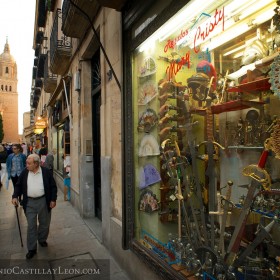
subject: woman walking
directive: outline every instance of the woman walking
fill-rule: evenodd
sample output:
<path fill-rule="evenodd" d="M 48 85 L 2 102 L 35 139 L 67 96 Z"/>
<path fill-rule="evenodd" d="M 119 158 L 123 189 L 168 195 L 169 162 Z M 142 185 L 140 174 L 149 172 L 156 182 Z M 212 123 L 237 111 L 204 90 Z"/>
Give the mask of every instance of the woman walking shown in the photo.
<path fill-rule="evenodd" d="M 9 181 L 11 178 L 13 185 L 14 188 L 16 184 L 19 176 L 23 170 L 26 166 L 26 154 L 25 156 L 22 152 L 22 148 L 20 144 L 14 144 L 13 143 L 12 148 L 13 153 L 10 154 L 7 159 L 6 164 L 7 173 L 8 179 Z M 21 197 L 18 198 L 18 199 L 21 204 Z"/>

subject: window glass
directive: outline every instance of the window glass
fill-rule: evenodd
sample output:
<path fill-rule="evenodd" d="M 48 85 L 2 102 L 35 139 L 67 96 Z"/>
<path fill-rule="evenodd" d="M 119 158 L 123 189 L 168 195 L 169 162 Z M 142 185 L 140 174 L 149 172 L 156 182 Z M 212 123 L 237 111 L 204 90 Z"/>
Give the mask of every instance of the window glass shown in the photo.
<path fill-rule="evenodd" d="M 279 96 L 276 82 L 272 91 L 274 77 L 270 66 L 274 61 L 279 45 L 275 41 L 279 36 L 272 19 L 275 14 L 276 1 L 239 1 L 192 1 L 138 47 L 133 54 L 132 60 L 133 111 L 135 195 L 135 238 L 170 264 L 185 262 L 186 244 L 194 248 L 205 245 L 223 254 L 228 241 L 219 248 L 219 237 L 214 231 L 219 229 L 222 223 L 219 215 L 213 215 L 208 213 L 221 211 L 221 195 L 225 195 L 231 190 L 230 200 L 236 206 L 229 225 L 233 227 L 238 220 L 253 174 L 258 173 L 258 162 L 266 140 L 271 137 L 275 140 L 271 129 L 276 123 L 275 119 L 279 116 Z M 279 176 L 279 162 L 274 165 L 275 155 L 267 158 L 266 171 L 273 176 Z M 259 180 L 263 180 L 258 189 L 265 189 L 268 177 L 262 170 Z M 258 225 L 261 215 L 251 215 L 248 223 Z"/>
<path fill-rule="evenodd" d="M 53 146 L 52 148 L 56 150 L 56 153 L 54 155 L 54 169 L 57 170 L 58 170 L 58 159 L 59 155 L 58 154 L 58 144 L 57 146 L 58 140 L 57 142 L 58 137 L 58 133 L 56 129 L 52 129 Z"/>

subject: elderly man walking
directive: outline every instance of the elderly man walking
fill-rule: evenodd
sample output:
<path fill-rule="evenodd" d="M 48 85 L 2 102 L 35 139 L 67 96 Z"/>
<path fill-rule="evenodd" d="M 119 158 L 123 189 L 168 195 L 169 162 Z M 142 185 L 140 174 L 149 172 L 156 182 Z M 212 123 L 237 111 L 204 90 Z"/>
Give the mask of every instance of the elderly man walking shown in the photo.
<path fill-rule="evenodd" d="M 36 154 L 30 154 L 26 161 L 26 167 L 21 173 L 15 186 L 13 195 L 12 196 L 12 204 L 16 206 L 18 205 L 18 197 L 23 196 L 23 207 L 27 220 L 28 227 L 27 230 L 27 244 L 28 252 L 26 255 L 26 259 L 30 259 L 37 253 L 37 240 L 42 247 L 47 247 L 48 245 L 46 241 L 49 233 L 49 229 L 51 218 L 51 209 L 56 206 L 57 192 L 57 188 L 56 183 L 49 169 L 40 166 L 40 157 Z M 38 219 L 38 225 L 36 224 Z"/>

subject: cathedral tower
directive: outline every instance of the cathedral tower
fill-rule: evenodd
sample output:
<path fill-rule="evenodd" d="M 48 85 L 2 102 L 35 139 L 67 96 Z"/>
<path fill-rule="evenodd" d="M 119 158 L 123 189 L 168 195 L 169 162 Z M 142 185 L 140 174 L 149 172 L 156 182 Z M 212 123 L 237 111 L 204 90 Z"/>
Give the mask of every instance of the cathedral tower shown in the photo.
<path fill-rule="evenodd" d="M 17 65 L 13 57 L 10 53 L 10 48 L 7 39 L 4 48 L 4 52 L 0 56 L 0 112 L 2 115 L 3 123 L 4 137 L 3 142 L 11 143 L 16 143 L 19 141 L 18 126 L 18 103 L 17 80 Z"/>

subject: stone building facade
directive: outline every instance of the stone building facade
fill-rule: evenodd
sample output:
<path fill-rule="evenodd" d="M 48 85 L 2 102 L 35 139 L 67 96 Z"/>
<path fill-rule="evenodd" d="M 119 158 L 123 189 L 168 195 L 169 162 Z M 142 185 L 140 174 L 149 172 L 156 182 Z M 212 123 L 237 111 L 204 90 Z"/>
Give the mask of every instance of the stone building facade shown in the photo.
<path fill-rule="evenodd" d="M 47 124 L 41 135 L 36 134 L 36 141 L 45 141 L 47 136 L 48 150 L 55 150 L 54 169 L 54 176 L 59 188 L 64 189 L 65 169 L 65 159 L 71 166 L 71 194 L 70 201 L 89 225 L 119 263 L 135 279 L 156 279 L 155 274 L 130 251 L 122 249 L 122 222 L 123 218 L 122 207 L 122 142 L 121 138 L 122 122 L 122 94 L 121 90 L 122 78 L 122 19 L 120 9 L 126 1 L 110 1 L 111 7 L 99 1 L 73 1 L 65 0 L 51 1 L 37 0 L 33 44 L 35 55 L 33 71 L 33 80 L 30 99 L 31 109 L 31 117 L 34 121 L 34 132 L 38 118 L 43 118 Z M 87 12 L 91 20 L 90 22 L 80 13 L 78 7 Z"/>
<path fill-rule="evenodd" d="M 2 114 L 3 122 L 4 138 L 2 142 L 12 143 L 19 142 L 18 125 L 18 108 L 17 75 L 17 65 L 15 60 L 11 54 L 9 45 L 7 40 L 4 48 L 4 52 L 0 56 L 0 113 Z"/>

